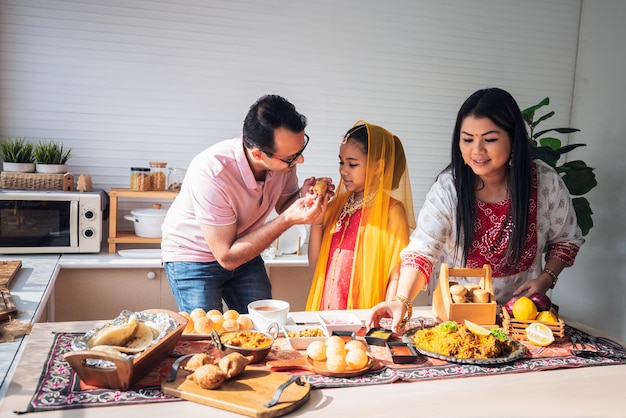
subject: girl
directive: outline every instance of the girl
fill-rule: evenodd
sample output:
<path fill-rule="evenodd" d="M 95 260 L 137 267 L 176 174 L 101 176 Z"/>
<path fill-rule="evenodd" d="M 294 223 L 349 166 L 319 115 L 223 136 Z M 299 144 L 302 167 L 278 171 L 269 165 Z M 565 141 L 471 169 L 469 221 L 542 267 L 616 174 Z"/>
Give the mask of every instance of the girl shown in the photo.
<path fill-rule="evenodd" d="M 322 218 L 312 225 L 308 252 L 309 264 L 316 267 L 307 303 L 307 310 L 328 310 L 370 308 L 377 303 L 395 295 L 400 262 L 400 251 L 409 243 L 410 229 L 415 227 L 412 198 L 406 160 L 402 144 L 398 137 L 381 127 L 360 121 L 345 134 L 340 146 L 339 159 L 340 182 Z"/>

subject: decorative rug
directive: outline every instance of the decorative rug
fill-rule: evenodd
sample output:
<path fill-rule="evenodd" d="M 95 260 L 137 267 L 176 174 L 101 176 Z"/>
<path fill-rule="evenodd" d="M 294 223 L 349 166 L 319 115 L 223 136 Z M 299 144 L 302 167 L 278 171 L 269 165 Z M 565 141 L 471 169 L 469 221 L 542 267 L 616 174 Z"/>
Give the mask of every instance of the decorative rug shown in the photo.
<path fill-rule="evenodd" d="M 16 412 L 18 414 L 33 412 L 100 406 L 106 406 L 112 403 L 127 405 L 151 402 L 159 402 L 180 401 L 180 399 L 163 394 L 160 390 L 160 382 L 169 371 L 167 364 L 171 365 L 176 358 L 169 358 L 156 370 L 146 376 L 134 387 L 126 391 L 115 390 L 84 385 L 71 367 L 64 359 L 63 355 L 71 350 L 71 342 L 83 333 L 59 333 L 55 337 L 34 395 L 26 411 Z"/>
<path fill-rule="evenodd" d="M 626 364 L 626 350 L 599 341 L 595 343 L 598 349 L 615 355 L 608 357 L 597 356 L 586 358 L 575 356 L 571 353 L 572 344 L 569 340 L 570 336 L 589 337 L 585 332 L 566 325 L 567 340 L 554 343 L 548 347 L 537 347 L 522 341 L 526 349 L 524 357 L 510 363 L 494 365 L 460 364 L 429 357 L 421 357 L 417 363 L 402 365 L 393 364 L 387 347 L 370 346 L 371 354 L 378 362 L 377 366 L 364 375 L 350 378 L 336 378 L 317 375 L 303 370 L 295 370 L 288 373 L 301 375 L 314 389 L 385 384 L 402 381 L 407 382 L 516 373 L 565 368 Z M 106 406 L 112 403 L 125 405 L 147 403 L 180 401 L 181 399 L 163 394 L 160 390 L 160 383 L 169 375 L 172 363 L 180 356 L 192 353 L 204 352 L 219 356 L 219 352 L 210 341 L 179 341 L 172 354 L 158 367 L 142 379 L 132 388 L 126 391 L 98 388 L 84 385 L 63 357 L 64 353 L 70 351 L 72 340 L 84 334 L 76 333 L 58 333 L 55 337 L 35 392 L 26 410 L 16 414 L 64 409 Z M 298 357 L 304 353 L 292 350 L 287 340 L 279 336 L 266 360 L 277 360 Z"/>

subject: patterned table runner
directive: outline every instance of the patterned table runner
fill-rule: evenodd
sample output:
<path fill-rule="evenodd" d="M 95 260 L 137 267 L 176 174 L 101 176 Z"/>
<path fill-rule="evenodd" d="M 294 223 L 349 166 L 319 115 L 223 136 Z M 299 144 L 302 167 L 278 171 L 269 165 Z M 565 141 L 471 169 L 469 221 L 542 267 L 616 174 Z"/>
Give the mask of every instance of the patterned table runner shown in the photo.
<path fill-rule="evenodd" d="M 526 352 L 524 357 L 511 363 L 495 365 L 480 365 L 451 363 L 443 360 L 423 356 L 416 364 L 400 365 L 394 364 L 386 347 L 371 346 L 371 353 L 378 361 L 378 365 L 364 375 L 351 378 L 335 378 L 322 376 L 303 371 L 294 371 L 290 374 L 300 374 L 315 388 L 326 388 L 386 384 L 399 381 L 412 382 L 441 379 L 493 375 L 565 368 L 626 364 L 626 358 L 610 358 L 602 357 L 582 358 L 571 354 L 571 341 L 555 342 L 548 347 L 537 347 L 524 341 Z M 179 341 L 173 353 L 161 365 L 138 382 L 136 386 L 126 391 L 90 387 L 83 384 L 75 373 L 64 359 L 62 355 L 70 350 L 73 339 L 84 334 L 76 333 L 61 333 L 56 335 L 43 369 L 38 385 L 26 411 L 15 412 L 19 414 L 32 412 L 101 406 L 106 406 L 112 403 L 125 405 L 147 403 L 180 401 L 180 399 L 163 394 L 160 390 L 160 382 L 167 377 L 176 358 L 189 353 L 205 352 L 220 356 L 212 342 L 206 341 Z M 278 338 L 266 360 L 290 359 L 303 354 L 292 350 L 286 339 Z M 587 335 L 581 331 L 566 325 L 566 335 Z"/>

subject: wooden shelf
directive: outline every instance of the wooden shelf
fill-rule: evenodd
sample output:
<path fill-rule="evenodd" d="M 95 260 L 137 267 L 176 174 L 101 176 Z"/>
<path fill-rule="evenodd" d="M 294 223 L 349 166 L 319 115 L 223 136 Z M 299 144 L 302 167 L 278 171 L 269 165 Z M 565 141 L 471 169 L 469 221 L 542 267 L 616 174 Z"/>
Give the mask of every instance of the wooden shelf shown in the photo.
<path fill-rule="evenodd" d="M 174 199 L 178 194 L 178 192 L 164 191 L 133 191 L 129 189 L 121 188 L 113 188 L 109 190 L 110 204 L 109 227 L 109 236 L 108 240 L 109 248 L 109 253 L 115 253 L 117 244 L 133 243 L 150 244 L 161 244 L 161 238 L 145 238 L 136 236 L 133 232 L 127 231 L 118 231 L 117 226 L 118 198 L 146 199 L 152 199 L 156 200 L 163 199 Z"/>

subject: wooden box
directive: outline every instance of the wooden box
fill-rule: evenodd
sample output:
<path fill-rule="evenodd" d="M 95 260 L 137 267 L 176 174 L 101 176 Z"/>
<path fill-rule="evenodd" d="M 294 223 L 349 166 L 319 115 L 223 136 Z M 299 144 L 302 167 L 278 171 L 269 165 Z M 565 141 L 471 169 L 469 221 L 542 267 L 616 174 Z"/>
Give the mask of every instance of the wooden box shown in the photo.
<path fill-rule="evenodd" d="M 486 264 L 481 268 L 450 268 L 444 262 L 441 266 L 439 281 L 433 295 L 433 310 L 439 321 L 454 321 L 463 323 L 466 319 L 477 324 L 490 326 L 496 324 L 496 316 L 497 304 L 494 299 L 491 272 L 491 267 Z M 480 288 L 488 292 L 490 296 L 488 303 L 454 303 L 450 293 L 450 277 L 480 277 Z"/>
<path fill-rule="evenodd" d="M 539 321 L 531 320 L 523 320 L 512 318 L 509 314 L 507 310 L 503 308 L 501 313 L 502 321 L 502 326 L 507 335 L 518 340 L 525 340 L 525 329 L 531 324 Z M 565 323 L 557 314 L 558 322 L 541 322 L 545 325 L 549 327 L 552 331 L 556 341 L 561 341 L 565 340 Z"/>
<path fill-rule="evenodd" d="M 183 332 L 187 322 L 186 318 L 179 314 L 168 310 L 156 309 L 143 311 L 150 314 L 166 313 L 179 324 L 174 329 L 140 355 L 133 359 L 122 357 L 102 351 L 87 350 L 67 352 L 65 358 L 83 382 L 89 385 L 99 387 L 126 390 L 131 387 L 151 371 L 160 365 L 174 349 Z M 87 360 L 104 360 L 113 363 L 113 367 L 99 367 L 88 364 Z"/>

